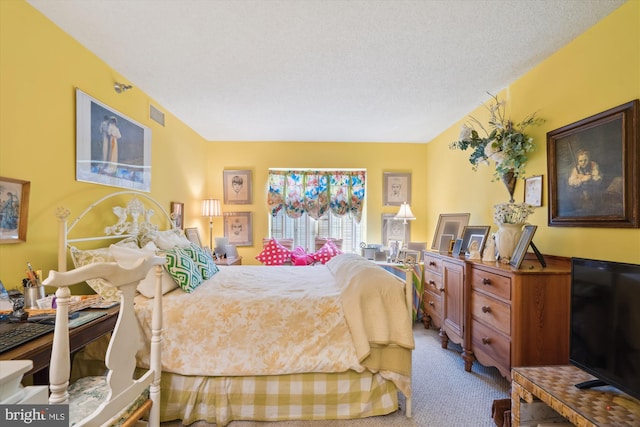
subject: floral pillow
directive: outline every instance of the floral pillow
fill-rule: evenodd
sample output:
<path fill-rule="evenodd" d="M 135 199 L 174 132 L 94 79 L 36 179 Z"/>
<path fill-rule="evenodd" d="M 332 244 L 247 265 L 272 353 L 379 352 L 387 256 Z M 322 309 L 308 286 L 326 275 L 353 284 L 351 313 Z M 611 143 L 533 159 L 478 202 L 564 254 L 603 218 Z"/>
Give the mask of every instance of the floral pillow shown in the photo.
<path fill-rule="evenodd" d="M 71 247 L 70 251 L 73 264 L 77 268 L 93 263 L 100 262 L 114 262 L 115 260 L 110 251 L 109 247 L 86 250 L 81 250 L 75 247 Z M 102 279 L 87 280 L 87 284 L 106 301 L 120 301 L 119 291 L 115 288 L 107 285 Z M 114 245 L 121 247 L 134 248 L 138 248 L 136 238 L 125 238 Z"/>
<path fill-rule="evenodd" d="M 332 240 L 328 240 L 319 250 L 312 255 L 314 260 L 323 264 L 327 263 L 331 259 L 336 256 L 343 253 L 336 245 Z"/>
<path fill-rule="evenodd" d="M 211 254 L 206 250 L 199 246 L 195 244 L 191 243 L 189 246 L 180 248 L 190 255 L 192 259 L 198 267 L 201 273 L 203 279 L 206 280 L 212 277 L 219 271 L 218 267 L 213 259 Z"/>
<path fill-rule="evenodd" d="M 255 258 L 260 261 L 266 265 L 282 265 L 286 262 L 289 262 L 291 259 L 291 251 L 283 246 L 275 239 L 271 239 L 264 247 L 262 252 Z"/>
<path fill-rule="evenodd" d="M 193 292 L 203 281 L 202 275 L 199 268 L 188 253 L 183 248 L 176 247 L 160 252 L 167 257 L 166 269 L 181 289 L 188 293 Z"/>

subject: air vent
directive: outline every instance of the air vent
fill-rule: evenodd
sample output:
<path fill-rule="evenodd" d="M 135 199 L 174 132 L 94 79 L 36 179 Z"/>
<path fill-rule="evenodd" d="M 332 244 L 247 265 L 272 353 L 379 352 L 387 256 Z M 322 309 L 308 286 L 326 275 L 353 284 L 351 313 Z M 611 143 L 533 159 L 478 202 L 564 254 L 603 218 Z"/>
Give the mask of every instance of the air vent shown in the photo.
<path fill-rule="evenodd" d="M 164 113 L 162 112 L 152 105 L 150 105 L 150 118 L 158 123 L 163 126 L 165 125 L 165 120 Z"/>

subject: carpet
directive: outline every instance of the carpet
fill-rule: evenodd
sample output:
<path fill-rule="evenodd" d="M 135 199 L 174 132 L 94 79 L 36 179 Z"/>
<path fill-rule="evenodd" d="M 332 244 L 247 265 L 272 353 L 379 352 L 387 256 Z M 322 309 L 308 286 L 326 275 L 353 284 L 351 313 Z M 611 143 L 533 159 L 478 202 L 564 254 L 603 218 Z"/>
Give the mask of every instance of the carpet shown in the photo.
<path fill-rule="evenodd" d="M 421 323 L 415 323 L 414 328 L 416 347 L 413 353 L 413 409 L 412 418 L 405 418 L 404 413 L 404 398 L 400 397 L 402 407 L 400 411 L 384 416 L 353 420 L 307 421 L 264 422 L 246 421 L 233 421 L 227 427 L 422 427 L 495 427 L 491 411 L 492 402 L 496 399 L 504 399 L 509 397 L 510 383 L 494 368 L 474 363 L 472 372 L 465 372 L 460 346 L 450 343 L 447 349 L 442 349 L 437 329 L 426 330 Z M 162 422 L 161 427 L 182 427 L 181 421 Z M 196 422 L 191 427 L 211 427 L 215 424 Z"/>

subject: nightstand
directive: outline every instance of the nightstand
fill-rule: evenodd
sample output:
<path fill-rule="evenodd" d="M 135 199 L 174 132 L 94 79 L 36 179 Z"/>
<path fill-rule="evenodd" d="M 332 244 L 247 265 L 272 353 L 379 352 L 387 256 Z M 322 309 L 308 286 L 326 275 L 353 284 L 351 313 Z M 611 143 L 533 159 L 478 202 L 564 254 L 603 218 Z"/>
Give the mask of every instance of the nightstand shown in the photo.
<path fill-rule="evenodd" d="M 234 258 L 225 258 L 219 259 L 215 261 L 216 265 L 223 265 L 230 266 L 234 265 L 239 266 L 237 265 L 242 265 L 242 257 L 238 257 Z"/>

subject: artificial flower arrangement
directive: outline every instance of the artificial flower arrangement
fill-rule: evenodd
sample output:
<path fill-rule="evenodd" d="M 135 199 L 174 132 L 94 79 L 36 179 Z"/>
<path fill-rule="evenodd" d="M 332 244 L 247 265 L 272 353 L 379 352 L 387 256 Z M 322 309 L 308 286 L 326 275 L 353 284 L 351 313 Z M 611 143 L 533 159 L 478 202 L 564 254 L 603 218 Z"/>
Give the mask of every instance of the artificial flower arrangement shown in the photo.
<path fill-rule="evenodd" d="M 529 216 L 534 212 L 534 207 L 526 203 L 502 203 L 494 205 L 494 222 L 499 225 L 506 224 L 524 224 Z"/>
<path fill-rule="evenodd" d="M 453 142 L 449 145 L 449 149 L 458 149 L 464 151 L 472 149 L 469 160 L 475 172 L 479 164 L 489 164 L 489 160 L 495 161 L 494 181 L 502 179 L 508 174 L 512 174 L 513 178 L 517 179 L 524 176 L 524 171 L 525 164 L 528 159 L 527 154 L 534 149 L 533 138 L 525 134 L 525 129 L 530 126 L 542 123 L 544 120 L 536 117 L 536 112 L 530 115 L 520 122 L 514 125 L 512 121 L 506 118 L 505 111 L 505 101 L 500 101 L 496 95 L 489 94 L 492 98 L 491 103 L 486 107 L 491 115 L 487 128 L 478 120 L 472 116 L 470 118 L 471 124 L 463 124 L 458 141 Z M 481 129 L 486 136 L 480 136 L 474 125 Z"/>

